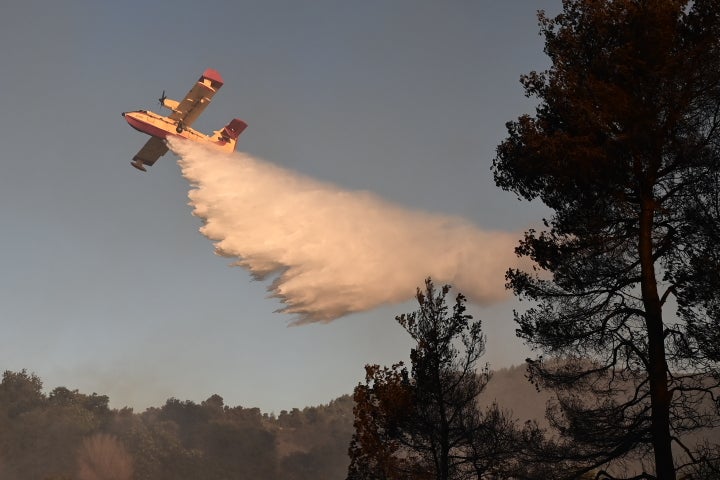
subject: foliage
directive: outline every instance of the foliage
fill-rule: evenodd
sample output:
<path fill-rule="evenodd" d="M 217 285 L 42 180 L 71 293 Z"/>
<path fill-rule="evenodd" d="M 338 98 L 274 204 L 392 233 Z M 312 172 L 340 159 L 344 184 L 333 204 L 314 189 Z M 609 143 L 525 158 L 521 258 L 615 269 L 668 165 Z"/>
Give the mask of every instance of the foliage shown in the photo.
<path fill-rule="evenodd" d="M 286 479 L 341 478 L 347 470 L 346 446 L 352 432 L 351 397 L 344 396 L 326 405 L 294 410 L 294 426 L 288 426 L 283 415 L 277 418 L 260 412 L 257 408 L 228 407 L 218 394 L 200 403 L 170 399 L 161 408 L 152 408 L 138 414 L 127 408 L 116 410 L 108 408 L 108 396 L 94 394 L 88 395 L 60 386 L 46 395 L 42 389 L 42 380 L 24 370 L 20 372 L 5 372 L 0 387 L 0 477 L 4 480 L 161 480 L 249 478 Z"/>
<path fill-rule="evenodd" d="M 355 431 L 349 450 L 351 461 L 348 480 L 356 480 L 374 478 L 384 480 L 410 478 L 411 460 L 404 454 L 400 434 L 403 423 L 412 415 L 413 393 L 408 374 L 402 363 L 398 363 L 389 368 L 376 365 L 366 365 L 366 382 L 355 387 L 353 398 L 356 404 L 353 410 Z"/>
<path fill-rule="evenodd" d="M 701 450 L 680 440 L 685 433 L 717 425 L 718 417 L 712 406 L 717 390 L 719 352 L 720 264 L 717 247 L 720 229 L 720 10 L 716 0 L 563 0 L 563 12 L 553 19 L 540 14 L 541 30 L 552 66 L 546 73 L 533 72 L 521 78 L 527 95 L 540 100 L 534 117 L 527 115 L 507 124 L 509 136 L 498 148 L 494 166 L 496 184 L 528 200 L 540 199 L 555 212 L 542 231 L 528 230 L 516 251 L 536 262 L 534 271 L 509 270 L 508 287 L 538 305 L 516 315 L 519 336 L 546 355 L 528 361 L 531 375 L 536 384 L 553 389 L 560 395 L 547 413 L 561 436 L 559 449 L 576 472 L 588 471 L 612 461 L 622 470 L 622 461 L 654 454 L 654 468 L 642 478 L 672 479 L 702 461 Z M 678 455 L 673 463 L 673 444 Z"/>
<path fill-rule="evenodd" d="M 495 405 L 482 412 L 478 404 L 478 398 L 490 378 L 487 369 L 477 371 L 477 362 L 485 350 L 480 321 L 472 322 L 472 316 L 465 313 L 465 297 L 459 293 L 451 310 L 445 302 L 450 286 L 436 290 L 431 280 L 427 278 L 424 291 L 417 292 L 419 308 L 416 312 L 395 318 L 413 339 L 416 345 L 410 352 L 411 372 L 401 363 L 388 367 L 366 365 L 366 381 L 355 388 L 355 431 L 349 450 L 351 462 L 347 479 L 430 479 L 491 478 L 505 465 L 518 440 L 513 422 Z"/>

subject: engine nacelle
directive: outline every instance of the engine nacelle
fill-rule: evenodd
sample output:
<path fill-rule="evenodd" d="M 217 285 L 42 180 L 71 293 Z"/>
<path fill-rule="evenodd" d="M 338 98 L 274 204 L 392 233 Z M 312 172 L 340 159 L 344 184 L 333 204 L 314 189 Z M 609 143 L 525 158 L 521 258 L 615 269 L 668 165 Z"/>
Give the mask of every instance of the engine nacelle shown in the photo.
<path fill-rule="evenodd" d="M 162 102 L 162 106 L 169 109 L 170 110 L 176 110 L 179 105 L 179 102 L 168 98 L 164 98 Z"/>

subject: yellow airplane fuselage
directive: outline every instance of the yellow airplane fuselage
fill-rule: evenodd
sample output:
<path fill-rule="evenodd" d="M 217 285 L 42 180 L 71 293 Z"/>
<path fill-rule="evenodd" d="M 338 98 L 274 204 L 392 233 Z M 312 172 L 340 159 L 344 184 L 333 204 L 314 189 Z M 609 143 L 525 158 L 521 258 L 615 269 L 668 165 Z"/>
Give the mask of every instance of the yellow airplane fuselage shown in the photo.
<path fill-rule="evenodd" d="M 124 118 L 131 127 L 139 131 L 157 138 L 166 139 L 169 137 L 180 137 L 189 140 L 201 143 L 209 144 L 227 151 L 233 151 L 235 146 L 235 142 L 225 136 L 221 135 L 220 131 L 214 132 L 214 136 L 208 136 L 188 127 L 183 126 L 182 122 L 178 122 L 167 117 L 148 111 L 140 110 L 123 113 Z"/>

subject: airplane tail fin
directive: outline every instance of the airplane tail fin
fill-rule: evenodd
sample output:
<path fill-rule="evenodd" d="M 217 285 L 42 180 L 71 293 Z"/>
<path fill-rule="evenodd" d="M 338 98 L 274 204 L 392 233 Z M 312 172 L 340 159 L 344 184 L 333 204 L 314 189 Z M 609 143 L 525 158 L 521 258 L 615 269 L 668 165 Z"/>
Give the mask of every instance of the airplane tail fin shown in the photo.
<path fill-rule="evenodd" d="M 247 124 L 243 121 L 239 119 L 233 119 L 221 130 L 215 133 L 226 143 L 221 147 L 225 150 L 230 152 L 234 151 L 236 146 L 239 135 L 247 128 Z"/>

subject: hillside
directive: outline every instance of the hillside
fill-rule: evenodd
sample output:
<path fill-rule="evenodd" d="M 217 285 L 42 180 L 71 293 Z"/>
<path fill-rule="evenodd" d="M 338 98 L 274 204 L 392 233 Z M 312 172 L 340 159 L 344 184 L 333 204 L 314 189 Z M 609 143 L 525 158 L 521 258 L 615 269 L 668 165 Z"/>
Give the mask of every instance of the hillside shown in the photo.
<path fill-rule="evenodd" d="M 304 480 L 345 479 L 348 462 L 347 450 L 353 430 L 353 400 L 348 394 L 323 405 L 283 411 L 277 416 L 262 412 L 258 409 L 225 405 L 222 397 L 216 394 L 199 403 L 171 398 L 164 405 L 136 413 L 131 409 L 109 409 L 109 397 L 93 393 L 89 395 L 63 387 L 58 387 L 45 394 L 40 378 L 25 371 L 13 372 L 6 371 L 0 384 L 0 480 L 96 480 L 108 478 L 115 480 L 180 480 L 246 478 Z M 509 410 L 520 423 L 533 419 L 545 426 L 544 409 L 549 396 L 546 392 L 539 392 L 526 380 L 524 365 L 496 371 L 481 398 L 482 403 L 488 405 L 495 400 L 504 410 Z"/>

